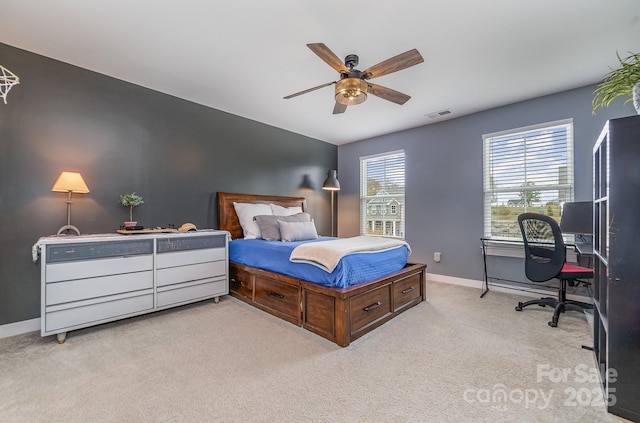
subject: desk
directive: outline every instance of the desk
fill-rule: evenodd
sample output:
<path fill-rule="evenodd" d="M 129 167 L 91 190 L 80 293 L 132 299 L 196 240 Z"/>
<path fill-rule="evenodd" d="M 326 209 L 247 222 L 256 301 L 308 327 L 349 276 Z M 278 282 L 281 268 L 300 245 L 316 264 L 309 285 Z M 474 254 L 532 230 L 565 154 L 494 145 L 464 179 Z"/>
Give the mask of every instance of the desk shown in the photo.
<path fill-rule="evenodd" d="M 519 239 L 512 239 L 512 240 L 488 238 L 481 238 L 484 270 L 483 289 L 480 298 L 483 298 L 489 291 L 489 279 L 501 280 L 514 283 L 528 285 L 528 282 L 517 281 L 498 278 L 494 278 L 488 275 L 487 256 L 487 250 L 489 247 L 489 243 L 495 244 L 495 248 L 499 248 L 501 244 L 508 248 L 514 249 L 519 246 L 523 249 L 516 254 L 514 253 L 510 255 L 505 254 L 504 257 L 522 258 L 524 261 L 524 250 L 523 241 Z M 587 267 L 591 267 L 593 254 L 592 243 L 569 243 L 564 245 L 567 248 L 573 248 L 578 254 L 577 260 L 580 265 L 580 257 L 587 257 L 589 261 Z M 542 287 L 543 285 L 537 283 L 535 284 L 531 283 L 532 286 Z"/>
<path fill-rule="evenodd" d="M 517 246 L 521 246 L 524 252 L 523 241 L 515 239 L 511 240 L 497 240 L 492 238 L 488 238 L 482 237 L 481 240 L 483 259 L 484 271 L 483 286 L 483 290 L 480 296 L 482 299 L 489 291 L 489 279 L 492 278 L 488 276 L 487 263 L 487 253 L 488 243 L 491 242 L 496 244 L 496 246 L 503 244 L 510 247 Z M 518 282 L 516 281 L 508 281 L 511 282 Z"/>
<path fill-rule="evenodd" d="M 593 268 L 593 244 L 591 243 L 577 242 L 573 245 L 575 246 L 575 250 L 578 254 L 577 261 L 579 265 L 582 265 L 581 258 L 586 258 L 587 260 L 586 267 Z"/>

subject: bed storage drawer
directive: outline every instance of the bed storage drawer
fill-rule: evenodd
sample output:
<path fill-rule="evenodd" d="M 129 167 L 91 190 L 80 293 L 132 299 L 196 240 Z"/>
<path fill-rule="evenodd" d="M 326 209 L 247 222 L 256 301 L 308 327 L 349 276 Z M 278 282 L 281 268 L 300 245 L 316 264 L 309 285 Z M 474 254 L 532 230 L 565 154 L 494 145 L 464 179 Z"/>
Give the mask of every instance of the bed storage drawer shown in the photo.
<path fill-rule="evenodd" d="M 259 276 L 255 276 L 255 295 L 254 300 L 256 303 L 268 308 L 290 321 L 298 322 L 300 318 L 299 312 L 300 308 L 300 288 L 296 286 L 277 281 L 272 279 Z"/>
<path fill-rule="evenodd" d="M 351 298 L 349 307 L 351 318 L 351 334 L 354 335 L 388 316 L 392 314 L 393 310 L 391 302 L 391 294 L 392 284 L 386 284 L 375 289 L 353 297 Z"/>
<path fill-rule="evenodd" d="M 421 274 L 417 273 L 395 282 L 393 286 L 394 302 L 394 312 L 409 306 L 416 302 L 422 301 L 421 284 Z"/>
<path fill-rule="evenodd" d="M 253 286 L 251 278 L 251 273 L 231 267 L 230 270 L 230 274 L 229 289 L 233 292 L 249 299 L 253 299 Z"/>

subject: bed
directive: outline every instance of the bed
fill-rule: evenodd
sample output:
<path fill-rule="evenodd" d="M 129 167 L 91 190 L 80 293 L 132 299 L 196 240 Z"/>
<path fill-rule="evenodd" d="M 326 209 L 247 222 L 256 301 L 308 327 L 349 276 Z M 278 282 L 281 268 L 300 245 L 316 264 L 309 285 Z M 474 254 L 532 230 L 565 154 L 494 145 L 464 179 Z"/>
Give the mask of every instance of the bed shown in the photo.
<path fill-rule="evenodd" d="M 342 347 L 346 347 L 354 340 L 371 331 L 405 311 L 426 300 L 426 264 L 407 263 L 400 269 L 372 279 L 355 283 L 345 287 L 328 286 L 278 272 L 235 262 L 230 257 L 230 295 L 266 312 L 297 325 L 326 338 Z M 306 212 L 306 198 L 299 197 L 270 196 L 219 192 L 217 196 L 219 229 L 229 231 L 232 240 L 230 245 L 243 238 L 244 234 L 233 203 L 272 204 L 287 208 L 298 207 Z"/>

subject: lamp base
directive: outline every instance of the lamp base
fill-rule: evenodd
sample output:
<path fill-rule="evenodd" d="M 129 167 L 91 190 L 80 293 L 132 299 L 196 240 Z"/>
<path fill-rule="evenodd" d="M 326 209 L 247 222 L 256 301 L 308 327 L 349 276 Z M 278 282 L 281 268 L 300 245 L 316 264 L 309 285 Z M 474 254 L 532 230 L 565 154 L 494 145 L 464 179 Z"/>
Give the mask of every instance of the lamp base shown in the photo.
<path fill-rule="evenodd" d="M 72 225 L 68 224 L 69 225 L 65 225 L 60 228 L 57 233 L 56 236 L 60 236 L 63 232 L 68 231 L 72 231 L 76 232 L 77 235 L 80 235 L 80 232 L 78 228 Z"/>

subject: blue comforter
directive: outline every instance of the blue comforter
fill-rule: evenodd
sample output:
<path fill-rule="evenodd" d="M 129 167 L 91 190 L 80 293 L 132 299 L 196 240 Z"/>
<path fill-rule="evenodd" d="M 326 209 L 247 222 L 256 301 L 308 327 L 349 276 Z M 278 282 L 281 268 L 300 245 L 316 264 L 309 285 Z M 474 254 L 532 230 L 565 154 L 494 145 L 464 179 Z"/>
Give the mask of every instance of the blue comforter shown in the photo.
<path fill-rule="evenodd" d="M 381 277 L 402 269 L 407 262 L 409 253 L 406 247 L 402 247 L 377 253 L 350 254 L 342 258 L 331 274 L 311 264 L 289 262 L 289 258 L 292 250 L 297 246 L 303 243 L 331 240 L 331 237 L 322 237 L 315 240 L 294 242 L 268 241 L 260 239 L 237 239 L 229 242 L 229 260 L 232 262 L 278 273 L 322 285 L 342 288 Z"/>

